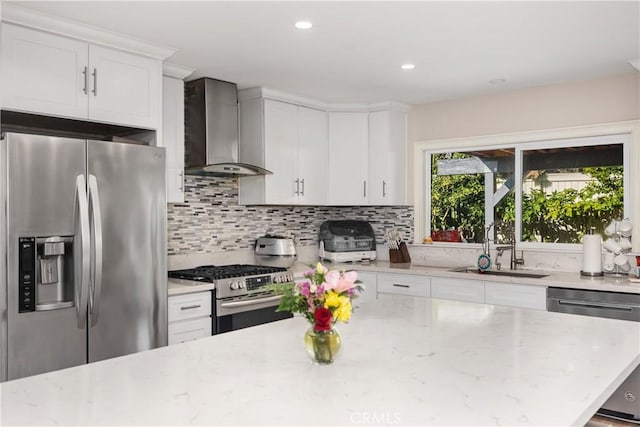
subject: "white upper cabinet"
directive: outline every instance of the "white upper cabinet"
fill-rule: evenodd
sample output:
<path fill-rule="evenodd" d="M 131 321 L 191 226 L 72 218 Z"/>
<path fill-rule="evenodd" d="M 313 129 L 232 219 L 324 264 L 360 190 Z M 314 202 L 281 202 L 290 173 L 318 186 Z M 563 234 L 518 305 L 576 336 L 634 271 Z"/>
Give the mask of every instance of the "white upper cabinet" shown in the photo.
<path fill-rule="evenodd" d="M 184 202 L 184 83 L 181 79 L 163 76 L 163 107 L 162 146 L 166 148 L 167 170 L 167 202 L 172 203 L 179 203 Z"/>
<path fill-rule="evenodd" d="M 373 205 L 402 205 L 406 203 L 406 114 L 400 111 L 390 110 L 369 113 L 369 143 L 368 152 L 369 156 L 368 179 L 369 183 L 368 204 Z"/>
<path fill-rule="evenodd" d="M 297 159 L 298 170 L 297 175 L 300 187 L 298 195 L 300 203 L 307 205 L 318 205 L 327 203 L 327 177 L 328 155 L 328 125 L 326 112 L 304 107 L 298 107 L 298 132 Z"/>
<path fill-rule="evenodd" d="M 244 204 L 276 204 L 293 205 L 326 203 L 327 127 L 327 118 L 325 112 L 284 102 L 259 97 L 240 100 L 240 161 L 263 167 L 272 172 L 272 175 L 239 178 L 239 203 Z"/>
<path fill-rule="evenodd" d="M 146 128 L 156 128 L 158 124 L 158 110 L 160 106 L 162 66 L 160 61 L 126 52 L 99 46 L 89 45 L 89 52 L 90 91 L 89 98 L 89 120 L 114 123 Z"/>
<path fill-rule="evenodd" d="M 35 112 L 48 115 L 66 117 L 86 117 L 88 104 L 88 78 L 84 78 L 88 70 L 88 44 L 76 40 L 36 31 L 2 22 L 0 54 L 1 64 L 0 70 L 2 97 L 2 108 L 17 111 Z"/>
<path fill-rule="evenodd" d="M 265 202 L 276 204 L 293 204 L 299 192 L 299 180 L 297 176 L 297 166 L 296 162 L 298 135 L 298 107 L 294 105 L 270 100 L 264 100 L 264 138 L 265 168 L 269 170 L 274 174 L 265 176 Z"/>
<path fill-rule="evenodd" d="M 369 191 L 368 174 L 368 112 L 329 112 L 329 137 L 328 204 L 333 205 L 360 205 L 367 204 Z"/>
<path fill-rule="evenodd" d="M 77 40 L 3 22 L 1 32 L 2 90 L 3 94 L 2 108 L 10 110 L 54 116 L 96 121 L 151 129 L 155 129 L 159 126 L 161 93 L 161 60 L 96 45 Z"/>

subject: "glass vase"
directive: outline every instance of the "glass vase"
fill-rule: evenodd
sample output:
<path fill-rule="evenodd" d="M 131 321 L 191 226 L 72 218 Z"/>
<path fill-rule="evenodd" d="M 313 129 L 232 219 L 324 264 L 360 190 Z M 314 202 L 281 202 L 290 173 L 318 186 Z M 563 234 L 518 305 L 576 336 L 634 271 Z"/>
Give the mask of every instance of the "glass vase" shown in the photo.
<path fill-rule="evenodd" d="M 304 337 L 305 349 L 310 358 L 317 364 L 332 364 L 336 356 L 340 349 L 341 343 L 341 338 L 340 334 L 335 328 L 325 331 L 315 331 L 312 325 L 306 332 Z"/>

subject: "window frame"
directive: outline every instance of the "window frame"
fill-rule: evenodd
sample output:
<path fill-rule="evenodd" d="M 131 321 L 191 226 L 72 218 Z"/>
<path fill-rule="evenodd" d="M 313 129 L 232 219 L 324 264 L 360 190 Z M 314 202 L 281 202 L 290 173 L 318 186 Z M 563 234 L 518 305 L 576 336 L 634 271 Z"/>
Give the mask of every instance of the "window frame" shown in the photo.
<path fill-rule="evenodd" d="M 414 228 L 415 244 L 423 244 L 422 239 L 430 231 L 431 209 L 431 155 L 436 153 L 504 148 L 516 148 L 515 158 L 516 234 L 519 247 L 523 249 L 550 251 L 565 251 L 578 252 L 582 250 L 581 244 L 565 243 L 521 242 L 522 226 L 521 222 L 522 198 L 522 152 L 528 149 L 551 148 L 561 148 L 575 146 L 578 139 L 583 146 L 600 145 L 611 142 L 612 137 L 622 137 L 620 141 L 623 145 L 624 191 L 624 215 L 631 218 L 634 230 L 640 230 L 640 215 L 631 215 L 640 210 L 640 119 L 622 122 L 586 126 L 483 136 L 420 141 L 414 143 L 413 157 L 414 167 Z M 438 243 L 432 245 L 447 247 L 478 247 L 477 243 Z M 632 253 L 640 252 L 640 231 L 632 235 Z"/>

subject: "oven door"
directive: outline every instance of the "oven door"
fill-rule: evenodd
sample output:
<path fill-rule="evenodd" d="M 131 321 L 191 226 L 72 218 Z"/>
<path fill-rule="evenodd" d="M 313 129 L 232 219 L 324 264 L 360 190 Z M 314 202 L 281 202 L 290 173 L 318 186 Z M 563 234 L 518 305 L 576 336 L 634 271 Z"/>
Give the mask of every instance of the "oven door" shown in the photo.
<path fill-rule="evenodd" d="M 260 294 L 258 295 L 246 296 L 233 298 L 219 299 L 216 300 L 216 321 L 215 329 L 216 333 L 222 333 L 293 317 L 293 314 L 289 312 L 275 312 L 282 296 L 270 294 Z"/>

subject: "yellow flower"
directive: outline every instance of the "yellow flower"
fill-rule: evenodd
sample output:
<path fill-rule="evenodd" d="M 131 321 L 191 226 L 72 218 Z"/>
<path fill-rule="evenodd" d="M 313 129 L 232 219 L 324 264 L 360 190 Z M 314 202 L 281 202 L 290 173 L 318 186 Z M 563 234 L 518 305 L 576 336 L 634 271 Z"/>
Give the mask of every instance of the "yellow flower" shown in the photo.
<path fill-rule="evenodd" d="M 341 297 L 340 305 L 336 308 L 333 314 L 336 319 L 342 322 L 346 322 L 350 319 L 352 308 L 351 303 L 348 297 Z"/>
<path fill-rule="evenodd" d="M 342 302 L 340 297 L 339 294 L 334 291 L 329 291 L 326 295 L 324 303 L 324 307 L 327 308 L 334 308 L 340 306 Z"/>
<path fill-rule="evenodd" d="M 324 273 L 324 267 L 319 261 L 316 266 L 316 269 L 317 273 Z"/>

